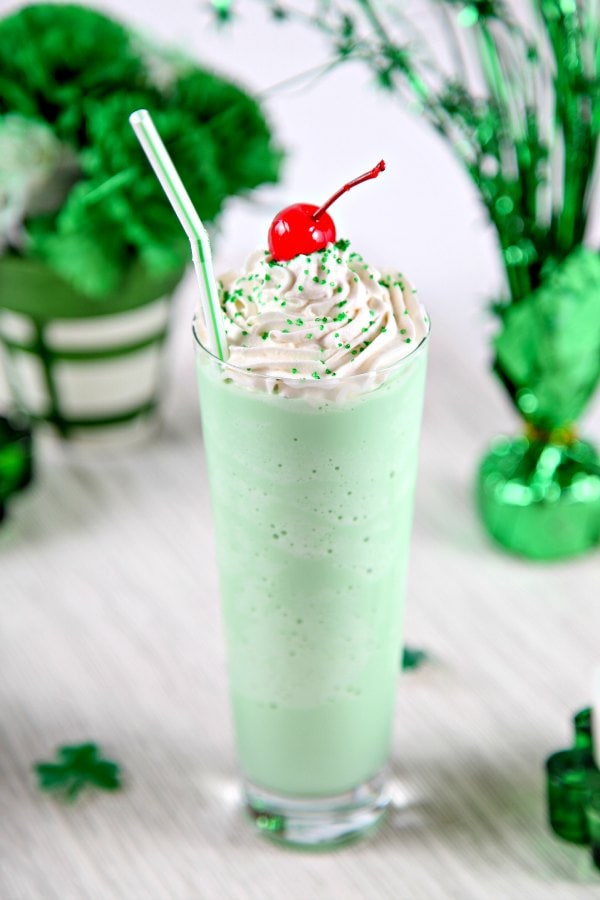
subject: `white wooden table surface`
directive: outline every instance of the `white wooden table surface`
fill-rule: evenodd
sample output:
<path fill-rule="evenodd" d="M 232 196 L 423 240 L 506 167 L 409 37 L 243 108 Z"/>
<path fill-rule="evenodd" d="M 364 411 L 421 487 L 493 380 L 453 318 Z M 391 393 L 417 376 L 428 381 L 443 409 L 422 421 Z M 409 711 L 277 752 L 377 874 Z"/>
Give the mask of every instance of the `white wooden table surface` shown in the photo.
<path fill-rule="evenodd" d="M 392 769 L 400 784 L 397 807 L 372 839 L 332 853 L 306 854 L 273 847 L 254 833 L 239 811 L 206 480 L 193 377 L 187 297 L 181 299 L 172 350 L 174 374 L 162 433 L 145 448 L 95 457 L 48 442 L 41 446 L 37 485 L 13 505 L 10 523 L 0 530 L 0 895 L 3 900 L 134 900 L 362 898 L 492 900 L 499 898 L 581 898 L 600 894 L 600 874 L 593 872 L 586 850 L 565 844 L 550 835 L 544 819 L 544 757 L 569 743 L 571 713 L 589 702 L 590 674 L 600 655 L 600 554 L 566 564 L 532 566 L 501 554 L 483 537 L 471 504 L 472 473 L 485 440 L 510 421 L 493 380 L 459 357 L 440 320 L 433 339 L 410 580 L 407 631 L 409 642 L 428 649 L 433 662 L 400 679 Z M 126 768 L 126 789 L 116 794 L 96 793 L 69 807 L 37 791 L 31 769 L 33 761 L 50 758 L 57 744 L 93 739 Z"/>

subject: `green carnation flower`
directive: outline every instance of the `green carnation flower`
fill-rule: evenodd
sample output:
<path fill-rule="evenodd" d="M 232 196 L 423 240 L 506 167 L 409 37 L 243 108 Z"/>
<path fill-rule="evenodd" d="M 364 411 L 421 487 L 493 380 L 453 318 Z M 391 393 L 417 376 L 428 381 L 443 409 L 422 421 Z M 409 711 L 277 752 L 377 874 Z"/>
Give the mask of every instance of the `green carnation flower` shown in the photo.
<path fill-rule="evenodd" d="M 99 13 L 73 5 L 43 4 L 25 8 L 0 21 L 0 121 L 18 115 L 22 130 L 34 135 L 32 156 L 46 161 L 37 168 L 35 186 L 44 185 L 46 201 L 54 191 L 54 203 L 45 202 L 36 189 L 36 206 L 31 204 L 31 189 L 20 188 L 0 205 L 0 252 L 3 235 L 19 233 L 21 253 L 40 258 L 81 291 L 97 298 L 115 292 L 129 266 L 138 259 L 156 275 L 181 270 L 190 256 L 187 241 L 128 123 L 128 115 L 137 108 L 148 108 L 200 214 L 207 223 L 215 222 L 227 198 L 277 179 L 282 154 L 273 145 L 269 127 L 258 104 L 240 88 L 201 68 L 181 54 L 155 47 Z M 69 160 L 70 181 L 58 177 Z M 46 150 L 40 150 L 43 133 Z"/>

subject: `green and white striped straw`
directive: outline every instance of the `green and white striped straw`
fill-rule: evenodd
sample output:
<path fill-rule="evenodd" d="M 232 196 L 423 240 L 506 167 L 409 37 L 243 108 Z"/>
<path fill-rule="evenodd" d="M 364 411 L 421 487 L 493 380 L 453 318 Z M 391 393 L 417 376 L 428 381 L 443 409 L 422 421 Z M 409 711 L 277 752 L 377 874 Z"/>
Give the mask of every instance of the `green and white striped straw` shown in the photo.
<path fill-rule="evenodd" d="M 165 193 L 190 241 L 193 261 L 200 290 L 200 304 L 207 330 L 209 343 L 208 349 L 223 362 L 227 359 L 228 350 L 214 272 L 208 234 L 180 178 L 148 111 L 143 108 L 132 113 L 128 119 Z"/>

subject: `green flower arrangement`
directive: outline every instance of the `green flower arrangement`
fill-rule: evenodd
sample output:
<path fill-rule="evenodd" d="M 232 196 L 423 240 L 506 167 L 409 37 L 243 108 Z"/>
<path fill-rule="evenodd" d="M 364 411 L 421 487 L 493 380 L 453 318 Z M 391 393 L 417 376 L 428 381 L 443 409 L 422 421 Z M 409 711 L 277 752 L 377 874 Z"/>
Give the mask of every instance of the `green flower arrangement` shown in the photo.
<path fill-rule="evenodd" d="M 154 431 L 165 377 L 163 362 L 169 323 L 169 300 L 190 258 L 189 244 L 128 123 L 129 113 L 144 106 L 151 114 L 204 222 L 215 223 L 227 199 L 277 179 L 281 158 L 259 104 L 239 87 L 203 69 L 182 54 L 154 46 L 124 26 L 91 9 L 73 5 L 44 3 L 28 6 L 0 20 L 0 349 L 14 404 L 33 422 L 52 426 L 63 438 L 112 444 L 139 440 Z"/>
<path fill-rule="evenodd" d="M 191 59 L 153 47 L 122 25 L 93 10 L 73 5 L 42 4 L 26 7 L 0 21 L 0 256 L 40 262 L 81 294 L 97 301 L 115 294 L 133 264 L 140 264 L 149 276 L 160 280 L 181 273 L 189 257 L 189 246 L 127 122 L 130 111 L 144 106 L 149 109 L 204 221 L 215 222 L 227 198 L 277 179 L 281 157 L 259 105 L 240 88 L 199 68 Z"/>

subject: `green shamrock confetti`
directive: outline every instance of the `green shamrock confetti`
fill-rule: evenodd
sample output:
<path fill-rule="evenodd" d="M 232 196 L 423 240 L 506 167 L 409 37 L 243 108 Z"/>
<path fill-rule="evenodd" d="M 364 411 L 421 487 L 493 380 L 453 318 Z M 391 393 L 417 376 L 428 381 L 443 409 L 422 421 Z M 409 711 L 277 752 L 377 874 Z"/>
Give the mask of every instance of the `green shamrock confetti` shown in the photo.
<path fill-rule="evenodd" d="M 38 778 L 38 786 L 43 791 L 61 794 L 66 801 L 75 801 L 84 787 L 88 786 L 110 791 L 119 789 L 122 785 L 120 768 L 117 763 L 101 758 L 99 749 L 95 743 L 86 743 L 79 745 L 59 747 L 57 751 L 58 762 L 53 763 L 43 762 L 33 764 Z"/>
<path fill-rule="evenodd" d="M 225 22 L 231 19 L 233 13 L 231 0 L 211 0 L 211 4 L 218 21 Z"/>
<path fill-rule="evenodd" d="M 402 658 L 402 671 L 419 669 L 428 659 L 428 654 L 423 650 L 408 646 L 404 648 Z"/>

